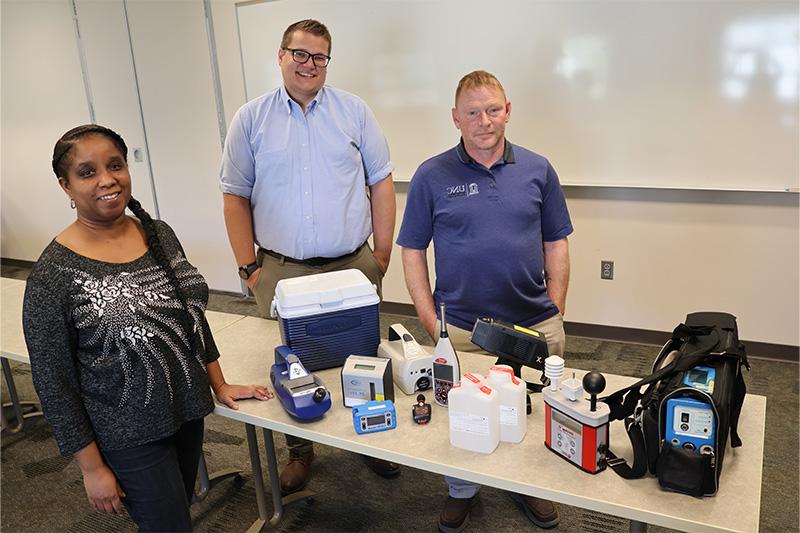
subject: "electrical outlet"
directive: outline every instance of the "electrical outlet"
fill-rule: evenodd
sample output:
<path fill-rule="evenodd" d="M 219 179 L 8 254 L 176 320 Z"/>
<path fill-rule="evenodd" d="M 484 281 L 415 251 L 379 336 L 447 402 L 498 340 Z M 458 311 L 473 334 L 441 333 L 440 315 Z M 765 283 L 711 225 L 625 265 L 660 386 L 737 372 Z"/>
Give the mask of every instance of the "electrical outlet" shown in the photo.
<path fill-rule="evenodd" d="M 614 279 L 614 261 L 608 260 L 601 260 L 601 279 L 605 279 L 612 280 Z"/>

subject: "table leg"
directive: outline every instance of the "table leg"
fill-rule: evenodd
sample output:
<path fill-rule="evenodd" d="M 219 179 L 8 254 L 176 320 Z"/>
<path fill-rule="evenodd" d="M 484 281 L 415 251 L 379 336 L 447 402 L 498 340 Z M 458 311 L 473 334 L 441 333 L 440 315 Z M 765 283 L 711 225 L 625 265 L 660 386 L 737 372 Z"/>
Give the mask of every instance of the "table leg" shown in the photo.
<path fill-rule="evenodd" d="M 0 362 L 11 400 L 10 405 L 13 409 L 16 420 L 16 424 L 12 426 L 8 425 L 4 417 L 4 425 L 3 429 L 13 433 L 19 432 L 23 426 L 25 418 L 42 415 L 41 411 L 39 411 L 34 402 L 24 402 L 29 406 L 34 406 L 34 411 L 26 414 L 23 411 L 23 406 L 19 399 L 8 359 L 4 357 L 0 357 Z"/>
<path fill-rule="evenodd" d="M 6 418 L 5 414 L 5 410 L 0 408 L 0 432 L 4 431 L 9 428 L 9 424 Z"/>
<path fill-rule="evenodd" d="M 304 500 L 309 505 L 313 503 L 316 492 L 306 489 L 294 492 L 286 496 L 282 496 L 273 437 L 272 431 L 262 427 L 264 438 L 273 498 L 274 512 L 273 516 L 270 520 L 270 524 L 274 526 L 278 524 L 283 516 L 283 511 L 285 507 L 296 502 Z"/>
<path fill-rule="evenodd" d="M 205 499 L 212 488 L 225 479 L 232 477 L 237 481 L 241 479 L 241 471 L 236 469 L 228 469 L 216 472 L 209 476 L 206 462 L 203 454 L 201 453 L 198 469 L 198 478 L 200 486 L 198 491 L 193 495 L 192 503 L 196 503 Z"/>
<path fill-rule="evenodd" d="M 629 528 L 630 533 L 647 533 L 647 523 L 631 520 Z"/>
<path fill-rule="evenodd" d="M 283 497 L 281 492 L 273 434 L 271 430 L 262 427 L 265 444 L 273 503 L 273 515 L 269 520 L 270 525 L 275 526 L 282 520 L 284 507 L 297 501 L 304 500 L 309 504 L 313 503 L 316 493 L 309 490 L 302 490 Z M 259 533 L 267 522 L 266 499 L 263 480 L 263 475 L 254 425 L 245 424 L 249 451 L 255 486 L 259 517 L 247 531 L 247 533 Z"/>
<path fill-rule="evenodd" d="M 266 522 L 267 513 L 266 508 L 266 500 L 263 482 L 263 476 L 255 427 L 250 424 L 245 424 L 249 452 L 253 477 L 254 479 L 259 518 L 257 519 L 247 531 L 247 533 L 256 533 L 261 531 Z"/>
<path fill-rule="evenodd" d="M 262 428 L 265 443 L 267 460 L 271 486 L 274 512 L 269 524 L 274 526 L 278 524 L 282 518 L 283 514 L 283 502 L 280 485 L 275 448 L 272 431 L 266 428 Z"/>

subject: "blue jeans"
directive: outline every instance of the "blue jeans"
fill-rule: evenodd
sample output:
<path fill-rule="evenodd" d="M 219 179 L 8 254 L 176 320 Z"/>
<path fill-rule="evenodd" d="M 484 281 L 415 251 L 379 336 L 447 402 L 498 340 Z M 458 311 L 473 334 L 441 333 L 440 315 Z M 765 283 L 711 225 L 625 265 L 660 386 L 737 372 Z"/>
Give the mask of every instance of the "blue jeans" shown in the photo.
<path fill-rule="evenodd" d="M 131 517 L 137 524 L 141 532 L 179 532 L 192 531 L 189 507 L 193 494 L 203 440 L 204 420 L 200 419 L 183 423 L 176 434 L 158 441 L 127 449 L 103 452 L 104 459 L 116 476 L 120 485 L 126 496 L 122 501 Z"/>

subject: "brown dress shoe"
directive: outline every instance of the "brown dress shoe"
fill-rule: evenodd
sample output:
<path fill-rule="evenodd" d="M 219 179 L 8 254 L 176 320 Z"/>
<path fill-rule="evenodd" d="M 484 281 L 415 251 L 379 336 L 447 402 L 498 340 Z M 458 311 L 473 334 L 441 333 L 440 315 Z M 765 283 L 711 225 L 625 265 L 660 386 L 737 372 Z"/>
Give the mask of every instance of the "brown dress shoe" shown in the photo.
<path fill-rule="evenodd" d="M 438 530 L 444 533 L 459 533 L 465 529 L 469 521 L 470 509 L 477 503 L 478 493 L 471 498 L 461 499 L 448 496 L 438 521 Z"/>
<path fill-rule="evenodd" d="M 284 495 L 298 491 L 305 487 L 309 478 L 311 464 L 314 458 L 313 446 L 307 449 L 298 451 L 290 448 L 290 457 L 288 463 L 279 476 L 281 491 Z"/>
<path fill-rule="evenodd" d="M 366 462 L 375 473 L 385 478 L 392 478 L 398 476 L 400 473 L 400 467 L 398 464 L 369 456 L 363 456 Z"/>
<path fill-rule="evenodd" d="M 540 528 L 547 529 L 554 527 L 559 523 L 559 514 L 554 504 L 550 501 L 530 496 L 526 496 L 514 493 L 511 493 L 511 497 L 521 506 L 527 517 L 531 522 Z"/>

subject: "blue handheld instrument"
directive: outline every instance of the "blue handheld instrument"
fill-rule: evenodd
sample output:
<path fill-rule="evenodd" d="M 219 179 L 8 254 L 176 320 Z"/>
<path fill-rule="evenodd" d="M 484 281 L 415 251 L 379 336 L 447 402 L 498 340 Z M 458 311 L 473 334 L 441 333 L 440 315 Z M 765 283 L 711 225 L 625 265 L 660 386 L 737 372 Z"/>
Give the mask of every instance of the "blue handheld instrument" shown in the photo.
<path fill-rule="evenodd" d="M 698 366 L 687 371 L 684 377 L 684 384 L 692 387 L 712 394 L 714 389 L 716 369 L 712 367 Z"/>
<path fill-rule="evenodd" d="M 305 368 L 298 358 L 287 346 L 282 345 L 275 348 L 275 362 L 270 371 L 270 378 L 281 404 L 288 414 L 300 420 L 313 420 L 322 416 L 331 406 L 331 395 L 321 380 Z"/>
<path fill-rule="evenodd" d="M 390 399 L 383 401 L 371 401 L 363 404 L 357 405 L 352 408 L 353 422 L 356 433 L 359 434 L 369 433 L 396 428 L 396 413 L 394 405 Z"/>
<path fill-rule="evenodd" d="M 714 428 L 715 424 L 713 407 L 709 403 L 694 398 L 684 397 L 667 399 L 667 415 L 665 431 L 665 441 L 674 446 L 679 446 L 697 453 L 706 454 L 715 452 L 715 441 Z M 714 390 L 716 369 L 712 367 L 698 366 L 687 371 L 682 382 L 688 386 L 711 395 Z"/>

